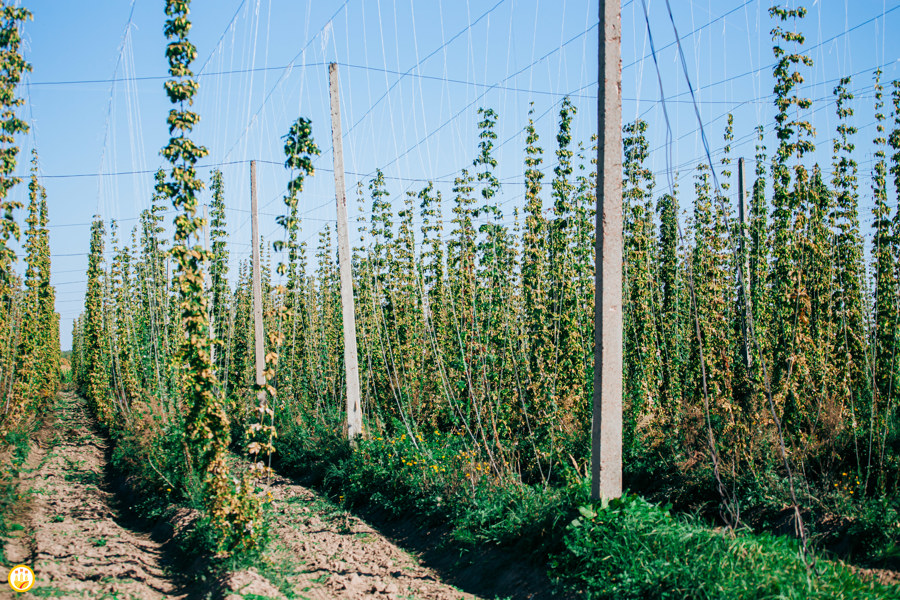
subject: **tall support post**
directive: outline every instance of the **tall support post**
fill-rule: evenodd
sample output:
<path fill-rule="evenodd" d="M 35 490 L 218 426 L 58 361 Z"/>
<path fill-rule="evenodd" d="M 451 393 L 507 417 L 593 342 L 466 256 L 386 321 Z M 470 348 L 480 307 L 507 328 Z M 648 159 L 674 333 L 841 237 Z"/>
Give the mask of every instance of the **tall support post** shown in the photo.
<path fill-rule="evenodd" d="M 744 182 L 744 158 L 738 158 L 738 206 L 740 231 L 739 232 L 739 246 L 741 271 L 739 295 L 739 312 L 741 319 L 743 342 L 743 357 L 745 368 L 749 370 L 752 365 L 752 356 L 748 336 L 748 326 L 746 310 L 748 304 L 747 300 L 750 293 L 748 276 L 749 272 L 749 262 L 746 247 L 747 230 L 746 215 L 746 200 Z"/>
<path fill-rule="evenodd" d="M 251 159 L 250 164 L 251 196 L 252 281 L 255 354 L 255 366 L 256 382 L 259 387 L 265 385 L 264 369 L 265 365 L 264 335 L 262 303 L 260 255 L 259 240 L 256 174 L 256 161 Z M 261 391 L 257 393 L 261 403 L 265 400 L 265 392 Z"/>
<path fill-rule="evenodd" d="M 210 223 L 208 213 L 208 205 L 204 204 L 203 208 L 204 234 L 204 251 L 208 254 L 210 245 L 209 240 Z M 211 261 L 207 259 L 203 268 L 204 288 L 208 298 L 212 297 L 209 293 L 212 279 L 210 271 L 211 267 Z M 208 307 L 209 331 L 211 338 L 215 332 L 214 323 L 214 310 L 211 302 Z M 214 342 L 210 347 L 211 361 L 215 369 L 216 351 L 216 345 Z"/>
<path fill-rule="evenodd" d="M 337 204 L 337 226 L 344 346 L 344 359 L 346 375 L 347 397 L 347 434 L 351 443 L 362 433 L 362 425 L 354 301 L 349 242 L 348 223 L 342 151 L 342 139 L 340 117 L 338 72 L 336 63 L 329 63 L 329 83 L 332 129 L 336 204 Z"/>
<path fill-rule="evenodd" d="M 623 307 L 622 301 L 623 259 L 621 72 L 621 17 L 620 0 L 600 0 L 599 41 L 598 139 L 596 229 L 595 252 L 595 334 L 592 436 L 592 474 L 591 495 L 594 500 L 618 498 L 622 493 Z"/>
<path fill-rule="evenodd" d="M 203 228 L 204 236 L 204 249 L 207 253 L 209 251 L 210 241 L 210 236 L 209 232 L 210 224 L 208 213 L 208 205 L 204 204 L 203 207 L 203 220 L 204 224 Z"/>

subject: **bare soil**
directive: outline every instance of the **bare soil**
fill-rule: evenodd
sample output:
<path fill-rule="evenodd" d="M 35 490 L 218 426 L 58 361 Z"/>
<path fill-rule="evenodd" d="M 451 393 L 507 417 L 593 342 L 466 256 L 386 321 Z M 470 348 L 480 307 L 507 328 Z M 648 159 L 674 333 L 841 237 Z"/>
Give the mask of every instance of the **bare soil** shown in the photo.
<path fill-rule="evenodd" d="M 414 519 L 396 519 L 381 511 L 368 510 L 361 513 L 364 519 L 384 535 L 402 547 L 413 552 L 426 564 L 440 574 L 442 579 L 479 596 L 512 600 L 572 600 L 572 591 L 562 592 L 551 583 L 546 571 L 546 567 L 536 563 L 528 549 L 487 546 L 476 548 L 454 542 L 448 525 L 423 524 Z"/>
<path fill-rule="evenodd" d="M 496 597 L 494 590 L 515 590 L 512 599 L 542 598 L 546 595 L 522 592 L 521 585 L 530 586 L 530 567 L 503 564 L 502 573 L 484 563 L 473 577 L 471 556 L 462 571 L 446 567 L 460 562 L 452 549 L 439 549 L 411 523 L 394 528 L 393 536 L 414 551 L 409 552 L 364 521 L 342 510 L 308 488 L 283 477 L 274 477 L 269 488 L 272 540 L 261 567 L 227 574 L 217 581 L 188 585 L 185 570 L 195 570 L 195 565 L 185 565 L 176 540 L 186 528 L 192 527 L 195 515 L 186 509 L 176 510 L 170 522 L 153 525 L 139 520 L 127 504 L 132 500 L 108 465 L 108 442 L 91 417 L 82 398 L 71 392 L 62 392 L 57 408 L 48 416 L 32 443 L 27 461 L 21 470 L 18 484 L 23 500 L 15 507 L 10 519 L 22 527 L 5 543 L 8 564 L 28 564 L 36 573 L 36 583 L 29 595 L 67 599 L 120 600 L 218 598 L 226 600 L 304 599 L 471 600 Z M 0 598 L 21 598 L 0 581 Z M 437 568 L 422 564 L 424 557 Z M 458 587 L 441 578 L 446 574 Z M 507 571 L 517 573 L 511 580 Z"/>
<path fill-rule="evenodd" d="M 23 527 L 6 545 L 7 560 L 12 564 L 30 565 L 36 574 L 36 583 L 29 594 L 64 599 L 128 599 L 186 598 L 164 567 L 164 553 L 161 542 L 130 524 L 108 482 L 107 446 L 105 438 L 97 432 L 82 400 L 70 392 L 62 392 L 56 413 L 49 416 L 33 442 L 28 459 L 21 473 L 19 485 L 25 499 L 12 519 Z M 0 597 L 15 596 L 4 582 Z"/>
<path fill-rule="evenodd" d="M 271 483 L 272 522 L 271 531 L 273 540 L 270 557 L 276 571 L 283 579 L 279 586 L 293 590 L 301 598 L 320 600 L 336 598 L 397 600 L 408 598 L 427 600 L 466 600 L 478 598 L 442 581 L 434 570 L 423 565 L 417 557 L 399 547 L 362 520 L 335 507 L 309 489 L 282 477 L 275 477 Z"/>

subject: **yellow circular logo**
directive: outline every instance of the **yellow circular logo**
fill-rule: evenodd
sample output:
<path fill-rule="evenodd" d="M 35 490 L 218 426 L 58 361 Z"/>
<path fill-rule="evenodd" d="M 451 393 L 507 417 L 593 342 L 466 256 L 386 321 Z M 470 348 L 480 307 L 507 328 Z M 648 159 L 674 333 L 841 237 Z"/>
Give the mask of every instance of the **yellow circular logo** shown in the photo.
<path fill-rule="evenodd" d="M 25 592 L 31 589 L 35 581 L 35 575 L 31 568 L 25 565 L 17 565 L 10 570 L 8 577 L 9 584 L 14 591 L 19 592 Z"/>

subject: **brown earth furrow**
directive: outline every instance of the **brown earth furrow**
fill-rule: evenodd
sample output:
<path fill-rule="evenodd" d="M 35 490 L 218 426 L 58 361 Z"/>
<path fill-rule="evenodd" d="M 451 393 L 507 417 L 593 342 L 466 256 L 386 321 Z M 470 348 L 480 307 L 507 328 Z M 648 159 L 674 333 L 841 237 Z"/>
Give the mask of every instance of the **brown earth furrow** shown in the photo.
<path fill-rule="evenodd" d="M 33 491 L 30 502 L 19 520 L 24 527 L 22 535 L 7 547 L 9 560 L 31 565 L 37 575 L 32 594 L 67 599 L 94 599 L 107 598 L 147 600 L 184 597 L 162 567 L 163 553 L 161 546 L 148 535 L 123 525 L 114 494 L 106 489 L 106 441 L 95 431 L 82 399 L 71 393 L 62 393 L 61 410 L 37 436 L 45 442 L 33 447 L 28 463 L 32 467 L 23 471 L 20 486 Z"/>
<path fill-rule="evenodd" d="M 331 506 L 307 488 L 282 477 L 274 477 L 270 488 L 272 503 L 273 561 L 295 565 L 285 577 L 298 597 L 314 600 L 347 599 L 352 600 L 372 599 L 473 600 L 478 598 L 441 581 L 435 572 L 421 564 L 415 556 L 401 549 L 363 521 Z"/>
<path fill-rule="evenodd" d="M 59 409 L 38 434 L 20 478 L 20 490 L 31 490 L 27 504 L 18 512 L 17 522 L 25 528 L 5 546 L 8 560 L 33 566 L 37 580 L 32 595 L 68 599 L 147 600 L 194 597 L 182 591 L 164 567 L 166 555 L 161 544 L 148 534 L 130 527 L 120 511 L 116 495 L 107 488 L 107 440 L 96 432 L 83 399 L 70 392 L 60 397 Z M 290 590 L 294 598 L 311 600 L 362 599 L 479 600 L 479 596 L 464 592 L 441 580 L 437 572 L 423 565 L 418 556 L 403 550 L 367 523 L 341 510 L 306 487 L 276 475 L 267 489 L 271 521 L 271 543 L 267 552 L 265 575 L 252 568 L 224 575 L 201 594 L 233 600 L 285 599 L 280 590 Z M 11 590 L 3 589 L 0 598 L 13 597 Z"/>

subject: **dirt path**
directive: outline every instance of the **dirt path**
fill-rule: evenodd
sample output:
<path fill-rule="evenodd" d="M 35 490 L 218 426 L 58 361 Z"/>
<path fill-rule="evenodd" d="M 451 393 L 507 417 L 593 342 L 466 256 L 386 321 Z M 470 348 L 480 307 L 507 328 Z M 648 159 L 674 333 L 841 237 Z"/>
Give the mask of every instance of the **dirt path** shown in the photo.
<path fill-rule="evenodd" d="M 65 392 L 60 395 L 58 409 L 38 435 L 20 479 L 21 490 L 32 490 L 31 498 L 16 521 L 24 527 L 6 546 L 9 561 L 31 565 L 36 575 L 36 583 L 30 595 L 69 599 L 81 598 L 117 600 L 134 599 L 183 598 L 162 567 L 162 547 L 146 534 L 128 528 L 117 507 L 115 496 L 106 489 L 106 441 L 95 432 L 83 400 L 72 393 Z M 10 597 L 14 594 L 4 583 L 0 597 Z"/>
<path fill-rule="evenodd" d="M 441 581 L 437 573 L 361 520 L 341 510 L 306 487 L 282 477 L 273 477 L 271 488 L 271 541 L 262 574 L 255 569 L 237 572 L 188 594 L 179 587 L 164 567 L 166 559 L 162 545 L 146 533 L 131 527 L 107 481 L 107 450 L 105 438 L 97 433 L 83 399 L 70 392 L 62 393 L 53 415 L 38 433 L 20 475 L 19 488 L 28 499 L 18 510 L 13 520 L 23 527 L 7 541 L 5 551 L 10 564 L 25 563 L 34 569 L 37 581 L 30 595 L 67 599 L 109 600 L 206 597 L 210 595 L 228 600 L 304 599 L 455 600 L 480 600 L 476 596 Z M 14 593 L 0 581 L 0 598 L 25 597 Z"/>
<path fill-rule="evenodd" d="M 273 509 L 271 558 L 283 578 L 282 587 L 288 587 L 300 598 L 311 600 L 340 599 L 377 599 L 468 600 L 477 598 L 439 580 L 435 572 L 421 565 L 415 557 L 395 545 L 366 523 L 324 501 L 307 488 L 282 477 L 274 477 L 271 488 Z"/>

